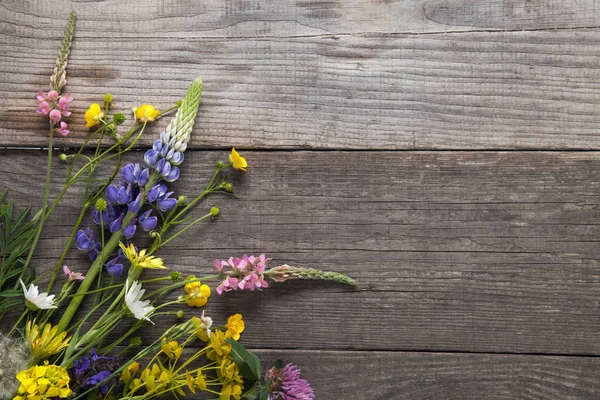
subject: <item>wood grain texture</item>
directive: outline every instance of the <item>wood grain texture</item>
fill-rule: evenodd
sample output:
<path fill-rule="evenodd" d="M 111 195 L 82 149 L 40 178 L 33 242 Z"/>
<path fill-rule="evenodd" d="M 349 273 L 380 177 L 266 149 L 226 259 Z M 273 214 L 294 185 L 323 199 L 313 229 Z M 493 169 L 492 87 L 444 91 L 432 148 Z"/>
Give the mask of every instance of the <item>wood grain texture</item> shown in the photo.
<path fill-rule="evenodd" d="M 132 3 L 115 0 L 91 2 L 49 0 L 3 1 L 0 10 L 0 31 L 16 36 L 50 36 L 61 37 L 64 16 L 74 9 L 79 15 L 78 31 L 82 37 L 106 38 L 151 38 L 246 37 L 289 37 L 330 34 L 409 33 L 430 33 L 454 31 L 491 30 L 527 30 L 598 27 L 598 12 L 595 0 L 560 1 L 554 0 L 489 0 L 473 1 L 451 0 L 384 0 L 380 1 L 358 0 L 290 0 L 270 1 L 250 0 L 206 1 L 184 0 L 140 0 Z"/>
<path fill-rule="evenodd" d="M 182 96 L 191 80 L 200 75 L 204 76 L 205 87 L 192 148 L 221 148 L 231 146 L 251 148 L 406 149 L 600 149 L 597 109 L 600 99 L 598 60 L 600 53 L 600 30 L 563 31 L 470 33 L 447 35 L 230 39 L 108 39 L 104 41 L 77 36 L 69 68 L 69 88 L 77 99 L 73 104 L 74 114 L 70 119 L 75 133 L 58 141 L 59 145 L 79 144 L 87 131 L 83 125 L 83 113 L 91 102 L 101 102 L 104 92 L 111 92 L 116 100 L 116 108 L 125 111 L 146 101 L 163 109 L 170 106 Z M 45 146 L 46 122 L 34 113 L 36 92 L 47 85 L 59 44 L 56 39 L 6 36 L 0 43 L 0 78 L 5 92 L 0 100 L 0 146 Z"/>
<path fill-rule="evenodd" d="M 579 357 L 552 357 L 476 354 L 379 352 L 281 351 L 259 351 L 263 365 L 269 365 L 278 358 L 298 364 L 302 370 L 302 374 L 311 382 L 317 399 L 375 400 L 422 399 L 569 399 L 590 399 L 599 397 L 600 389 L 597 377 L 600 370 L 600 362 L 597 358 Z"/>
<path fill-rule="evenodd" d="M 596 153 L 514 152 L 251 152 L 246 153 L 251 172 L 244 176 L 231 176 L 243 200 L 212 198 L 197 213 L 202 214 L 215 204 L 222 208 L 220 219 L 192 230 L 161 253 L 170 267 L 185 273 L 211 273 L 213 260 L 247 252 L 268 252 L 275 265 L 285 263 L 345 272 L 360 282 L 358 289 L 325 283 L 289 282 L 258 293 L 232 293 L 222 297 L 214 295 L 206 312 L 223 317 L 241 311 L 247 318 L 246 344 L 256 347 L 325 349 L 473 351 L 483 352 L 569 354 L 600 354 L 600 323 L 595 317 L 600 299 L 598 181 L 600 166 Z M 0 187 L 10 187 L 12 196 L 39 204 L 45 159 L 42 152 L 4 151 L 0 168 Z M 74 191 L 52 220 L 40 242 L 41 251 L 35 261 L 41 267 L 54 264 L 76 215 L 78 191 Z M 190 196 L 201 190 L 214 163 L 227 153 L 195 151 L 187 153 L 183 176 L 175 185 L 176 193 Z M 74 249 L 67 262 L 77 270 L 87 268 L 84 256 Z M 149 329 L 147 337 L 155 337 L 157 332 Z M 159 326 L 172 321 L 158 321 Z"/>

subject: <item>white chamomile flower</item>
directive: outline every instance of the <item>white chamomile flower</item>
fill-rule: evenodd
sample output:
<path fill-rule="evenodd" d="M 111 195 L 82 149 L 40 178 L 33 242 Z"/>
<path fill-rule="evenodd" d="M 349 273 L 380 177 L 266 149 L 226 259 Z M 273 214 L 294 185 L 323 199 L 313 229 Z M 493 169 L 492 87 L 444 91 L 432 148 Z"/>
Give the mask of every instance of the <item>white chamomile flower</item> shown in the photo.
<path fill-rule="evenodd" d="M 136 281 L 132 283 L 131 287 L 128 287 L 129 284 L 127 279 L 125 286 L 126 293 L 125 294 L 125 303 L 127 307 L 134 317 L 139 320 L 144 319 L 152 323 L 154 323 L 146 316 L 154 310 L 154 307 L 150 306 L 150 300 L 141 301 L 141 299 L 145 292 L 141 284 Z"/>
<path fill-rule="evenodd" d="M 55 295 L 49 295 L 46 292 L 40 293 L 38 287 L 32 284 L 31 283 L 28 289 L 27 289 L 23 281 L 20 279 L 20 283 L 23 289 L 24 295 L 26 302 L 27 307 L 35 310 L 40 309 L 50 309 L 57 308 L 57 305 L 55 305 L 54 300 Z"/>
<path fill-rule="evenodd" d="M 202 325 L 201 323 L 201 328 L 204 328 L 206 332 L 208 338 L 210 338 L 211 334 L 210 326 L 211 327 L 213 322 L 212 318 L 208 317 L 205 317 L 204 312 L 203 310 L 201 317 Z"/>

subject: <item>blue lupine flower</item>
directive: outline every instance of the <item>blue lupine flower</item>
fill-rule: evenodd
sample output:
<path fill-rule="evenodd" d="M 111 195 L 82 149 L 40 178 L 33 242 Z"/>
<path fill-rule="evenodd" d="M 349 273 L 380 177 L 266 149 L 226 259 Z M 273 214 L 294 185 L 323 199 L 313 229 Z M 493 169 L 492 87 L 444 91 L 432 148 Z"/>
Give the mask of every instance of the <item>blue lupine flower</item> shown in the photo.
<path fill-rule="evenodd" d="M 122 176 L 123 180 L 129 184 L 134 185 L 134 184 L 143 187 L 149 182 L 150 172 L 148 168 L 141 170 L 140 164 L 136 163 L 137 164 L 129 164 L 124 167 L 122 171 Z"/>
<path fill-rule="evenodd" d="M 140 215 L 138 218 L 138 221 L 143 229 L 146 231 L 149 231 L 155 228 L 159 219 L 155 216 L 151 216 L 151 214 L 152 210 L 148 210 Z"/>
<path fill-rule="evenodd" d="M 116 357 L 106 357 L 97 355 L 95 349 L 92 349 L 89 356 L 84 356 L 74 361 L 72 371 L 75 377 L 75 381 L 80 385 L 82 389 L 89 389 L 97 385 L 102 395 L 106 395 L 111 387 L 118 383 L 117 378 L 106 380 L 113 372 L 119 368 L 119 364 Z"/>
<path fill-rule="evenodd" d="M 112 275 L 114 277 L 120 277 L 123 271 L 123 266 L 124 265 L 119 262 L 121 260 L 121 256 L 117 256 L 112 259 L 108 261 L 105 265 L 106 268 L 108 273 Z"/>
<path fill-rule="evenodd" d="M 104 211 L 100 215 L 100 211 L 96 210 L 93 211 L 93 217 L 96 224 L 99 225 L 101 224 L 105 227 L 110 225 L 117 217 L 117 213 L 121 207 L 116 206 L 114 207 L 109 203 Z M 99 219 L 102 214 L 102 221 Z"/>
<path fill-rule="evenodd" d="M 121 213 L 117 219 L 116 219 L 109 225 L 109 229 L 111 233 L 113 233 L 119 231 L 121 228 L 122 222 L 125 216 L 125 213 Z"/>
<path fill-rule="evenodd" d="M 142 193 L 141 193 L 137 195 L 136 199 L 128 203 L 128 211 L 132 213 L 136 213 L 140 210 L 141 206 L 142 197 Z"/>
<path fill-rule="evenodd" d="M 78 230 L 75 237 L 76 243 L 79 250 L 86 251 L 88 252 L 88 256 L 93 262 L 99 253 L 102 249 L 101 243 L 95 240 L 93 231 L 89 227 L 84 230 Z"/>
<path fill-rule="evenodd" d="M 136 220 L 133 220 L 128 226 L 123 229 L 123 235 L 124 235 L 126 239 L 131 239 L 134 235 L 136 231 Z"/>

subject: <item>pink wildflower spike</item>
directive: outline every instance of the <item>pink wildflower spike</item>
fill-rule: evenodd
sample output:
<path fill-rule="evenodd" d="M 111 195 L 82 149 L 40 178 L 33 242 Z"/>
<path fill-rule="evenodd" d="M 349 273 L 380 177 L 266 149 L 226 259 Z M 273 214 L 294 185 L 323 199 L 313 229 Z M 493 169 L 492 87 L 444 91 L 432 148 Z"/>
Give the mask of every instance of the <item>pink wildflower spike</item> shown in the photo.
<path fill-rule="evenodd" d="M 41 101 L 38 106 L 38 109 L 35 111 L 39 114 L 46 115 L 50 112 L 51 108 L 48 102 L 44 101 Z"/>
<path fill-rule="evenodd" d="M 60 122 L 61 118 L 61 113 L 59 110 L 55 109 L 54 108 L 51 112 L 50 110 L 49 116 L 50 120 L 55 124 L 59 124 L 57 123 Z"/>
<path fill-rule="evenodd" d="M 63 121 L 61 121 L 60 124 L 60 129 L 57 129 L 57 133 L 58 131 L 62 136 L 66 136 L 71 132 L 66 128 L 68 127 L 66 123 Z"/>
<path fill-rule="evenodd" d="M 47 98 L 52 101 L 55 102 L 57 102 L 59 97 L 58 92 L 54 90 L 50 90 L 48 93 Z"/>

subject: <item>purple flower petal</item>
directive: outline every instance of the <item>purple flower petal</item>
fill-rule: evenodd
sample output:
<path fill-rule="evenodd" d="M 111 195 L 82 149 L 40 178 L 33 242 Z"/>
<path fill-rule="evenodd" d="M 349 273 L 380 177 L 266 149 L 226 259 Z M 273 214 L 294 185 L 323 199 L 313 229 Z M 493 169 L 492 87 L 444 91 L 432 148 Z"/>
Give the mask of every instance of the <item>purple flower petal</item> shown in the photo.
<path fill-rule="evenodd" d="M 133 224 L 128 225 L 123 231 L 125 238 L 130 239 L 133 237 L 136 231 L 136 227 L 137 227 L 135 223 L 131 223 Z"/>
<path fill-rule="evenodd" d="M 142 170 L 138 178 L 138 185 L 141 187 L 143 187 L 148 183 L 150 175 L 150 172 L 148 168 Z"/>
<path fill-rule="evenodd" d="M 149 231 L 155 228 L 157 224 L 158 220 L 156 216 L 152 216 L 148 218 L 147 217 L 144 221 L 140 221 L 140 224 L 145 231 Z"/>
<path fill-rule="evenodd" d="M 116 203 L 118 202 L 117 199 L 118 190 L 119 190 L 115 185 L 111 184 L 112 185 L 109 185 L 106 191 L 106 196 L 108 200 L 112 203 Z"/>
<path fill-rule="evenodd" d="M 123 271 L 123 265 L 121 264 L 116 264 L 108 265 L 107 263 L 106 268 L 108 273 L 115 277 L 120 277 Z"/>
<path fill-rule="evenodd" d="M 161 189 L 160 184 L 155 184 L 148 192 L 147 196 L 147 200 L 152 203 L 153 202 L 160 196 Z"/>
<path fill-rule="evenodd" d="M 166 212 L 170 211 L 176 206 L 177 202 L 177 200 L 172 198 L 168 198 L 163 200 L 159 200 L 157 203 L 158 206 L 161 211 Z"/>
<path fill-rule="evenodd" d="M 158 160 L 159 152 L 155 150 L 148 150 L 145 154 L 144 156 L 144 160 L 145 164 L 149 167 L 154 167 L 156 164 Z"/>
<path fill-rule="evenodd" d="M 165 180 L 169 182 L 173 182 L 179 178 L 180 174 L 178 167 L 174 166 L 173 166 L 170 172 L 165 178 Z"/>

